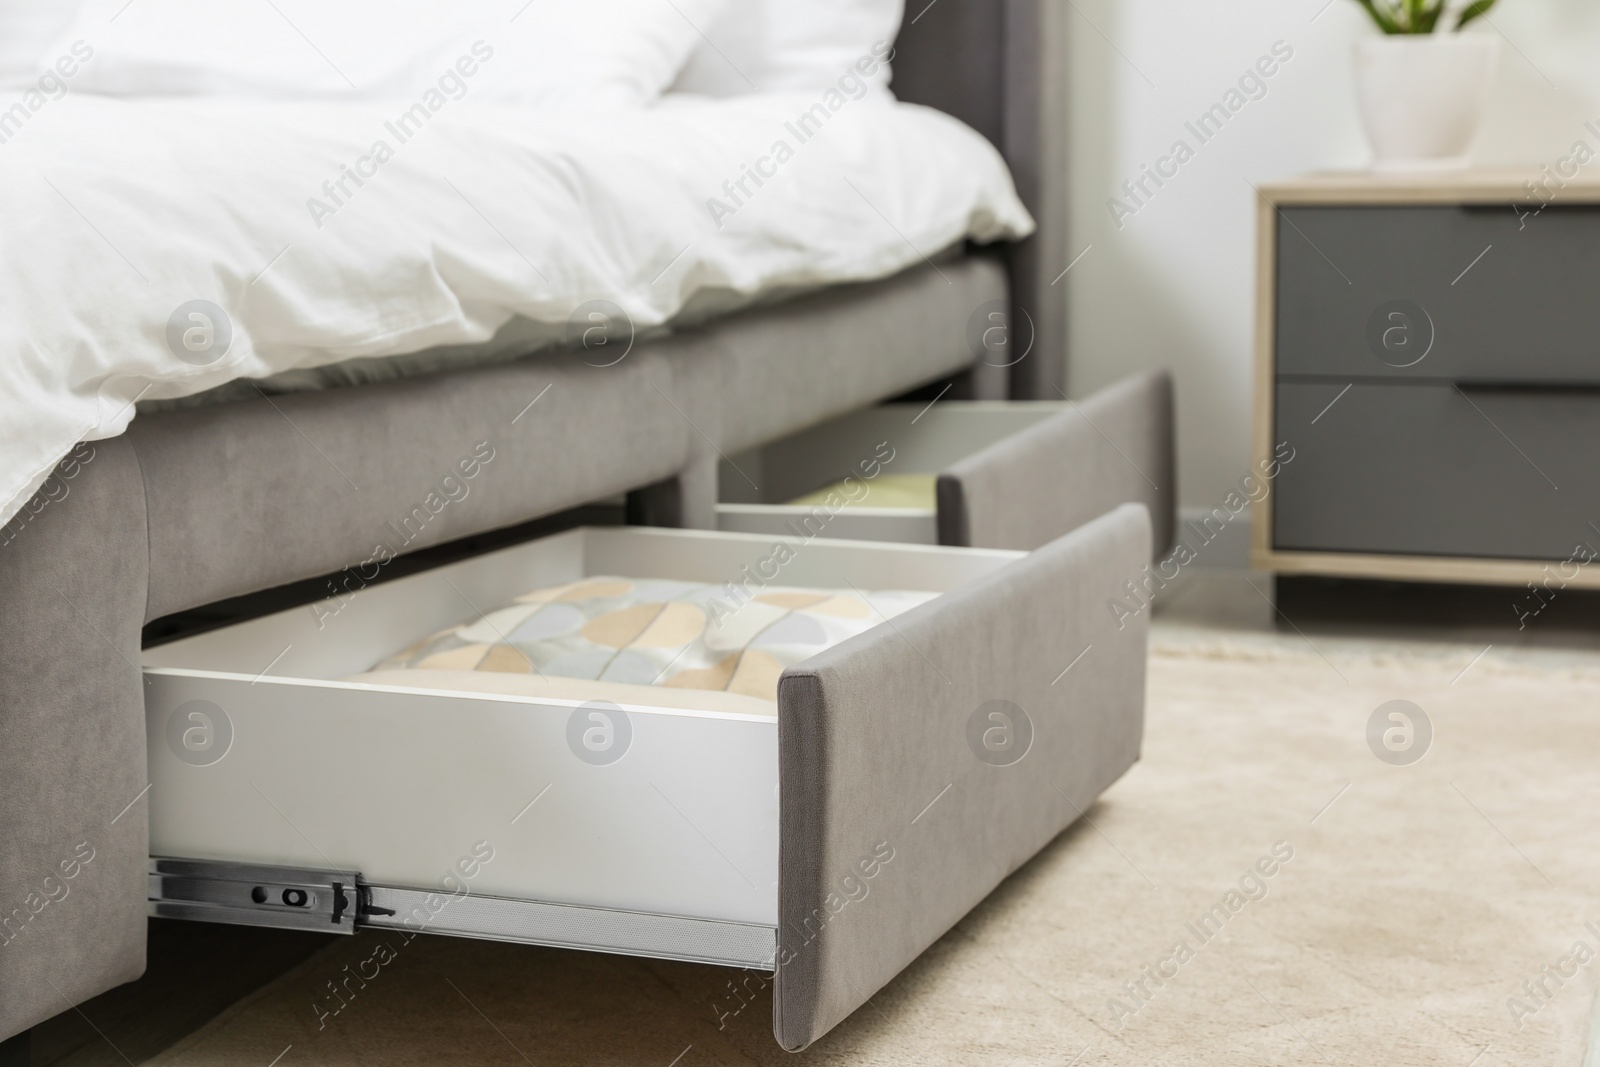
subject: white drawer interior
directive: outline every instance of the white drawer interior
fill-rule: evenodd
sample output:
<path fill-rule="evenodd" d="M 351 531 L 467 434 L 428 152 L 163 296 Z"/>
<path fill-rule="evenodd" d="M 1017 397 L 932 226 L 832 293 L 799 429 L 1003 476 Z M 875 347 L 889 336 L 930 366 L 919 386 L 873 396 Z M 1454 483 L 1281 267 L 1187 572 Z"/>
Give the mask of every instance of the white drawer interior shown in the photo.
<path fill-rule="evenodd" d="M 877 465 L 883 475 L 935 475 L 956 462 L 1067 409 L 1066 402 L 942 401 L 932 404 L 888 404 L 848 414 L 773 443 L 735 455 L 720 466 L 718 524 L 725 531 L 790 535 L 806 530 L 827 537 L 936 545 L 936 514 L 933 508 L 882 507 L 874 505 L 870 479 L 863 476 L 873 460 L 892 448 L 892 458 Z M 786 502 L 833 484 L 851 475 L 864 480 L 869 490 L 859 499 L 818 518 L 812 508 Z"/>
<path fill-rule="evenodd" d="M 473 895 L 770 926 L 776 922 L 777 836 L 777 729 L 772 716 L 624 705 L 629 737 L 620 757 L 599 764 L 581 758 L 568 739 L 581 702 L 364 685 L 338 681 L 427 635 L 502 605 L 528 590 L 599 574 L 842 588 L 947 591 L 1012 561 L 1017 553 L 838 541 L 790 542 L 777 568 L 772 537 L 617 526 L 579 529 L 147 650 L 145 657 L 152 854 L 360 872 L 370 883 L 414 889 L 439 889 L 459 860 L 486 842 L 494 854 L 470 880 Z M 181 741 L 185 730 L 199 730 L 199 753 Z"/>

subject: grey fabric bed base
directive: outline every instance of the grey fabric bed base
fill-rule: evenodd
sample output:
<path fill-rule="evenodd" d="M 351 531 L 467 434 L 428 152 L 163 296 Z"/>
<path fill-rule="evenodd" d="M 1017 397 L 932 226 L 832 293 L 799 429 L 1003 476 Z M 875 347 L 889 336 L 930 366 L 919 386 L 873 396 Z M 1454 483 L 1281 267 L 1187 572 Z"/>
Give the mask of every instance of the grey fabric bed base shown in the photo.
<path fill-rule="evenodd" d="M 377 542 L 407 552 L 520 522 L 694 470 L 702 457 L 745 447 L 953 373 L 972 363 L 964 327 L 971 310 L 1003 294 L 1004 278 L 994 259 L 978 256 L 739 315 L 637 347 L 616 366 L 592 367 L 570 351 L 514 363 L 359 387 L 190 409 L 137 420 L 129 431 L 142 465 L 150 525 L 150 618 L 350 566 L 369 557 Z M 424 505 L 481 441 L 495 454 L 435 516 Z M 714 486 L 700 485 L 687 521 L 659 523 L 711 527 Z"/>
<path fill-rule="evenodd" d="M 616 367 L 589 367 L 571 353 L 377 385 L 173 411 L 141 418 L 120 438 L 93 443 L 70 477 L 59 475 L 0 535 L 0 602 L 8 608 L 0 641 L 0 800 L 0 1037 L 9 1036 L 143 972 L 147 838 L 144 716 L 139 669 L 141 625 L 162 615 L 359 564 L 383 545 L 402 553 L 525 521 L 628 489 L 669 480 L 684 490 L 687 517 L 708 526 L 716 456 L 963 370 L 972 362 L 965 325 L 973 309 L 1006 295 L 1003 268 L 992 258 L 976 256 L 722 320 L 636 349 Z M 476 474 L 466 479 L 459 464 L 476 459 Z"/>

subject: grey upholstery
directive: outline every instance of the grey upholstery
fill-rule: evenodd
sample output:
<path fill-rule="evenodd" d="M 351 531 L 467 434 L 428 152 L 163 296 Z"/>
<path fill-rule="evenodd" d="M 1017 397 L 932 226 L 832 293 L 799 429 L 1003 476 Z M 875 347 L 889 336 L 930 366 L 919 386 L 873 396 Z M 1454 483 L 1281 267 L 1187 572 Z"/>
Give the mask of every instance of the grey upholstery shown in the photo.
<path fill-rule="evenodd" d="M 659 350 L 673 364 L 676 387 L 695 430 L 689 440 L 691 462 L 676 486 L 663 487 L 668 516 L 656 521 L 695 528 L 715 528 L 718 459 L 864 405 L 859 398 L 890 396 L 967 367 L 974 359 L 966 324 L 974 310 L 1005 296 L 1005 278 L 999 261 L 983 254 L 915 269 L 879 282 L 835 290 L 719 322 L 706 331 L 686 332 L 663 342 Z"/>
<path fill-rule="evenodd" d="M 861 1005 L 1012 872 L 1078 816 L 1137 759 L 1142 734 L 1147 616 L 1139 615 L 1120 630 L 1105 602 L 1151 558 L 1148 516 L 1141 505 L 1125 505 L 992 575 L 922 606 L 784 672 L 780 680 L 780 822 L 779 954 L 775 996 L 775 1032 L 785 1049 L 801 1049 Z M 989 718 L 991 701 L 1011 702 L 1031 723 L 1031 747 L 979 758 L 984 730 L 1008 725 Z M 1021 737 L 1020 716 L 1010 714 L 1014 740 Z"/>
<path fill-rule="evenodd" d="M 690 429 L 672 402 L 672 369 L 647 345 L 612 367 L 590 367 L 569 351 L 504 365 L 351 388 L 200 407 L 137 419 L 128 434 L 143 463 L 150 518 L 150 618 L 361 563 L 382 543 L 401 553 L 544 515 L 663 478 L 685 466 Z M 462 478 L 457 465 L 485 441 L 495 456 L 471 479 Z M 447 498 L 439 483 L 454 474 L 445 491 L 458 497 L 435 512 L 427 505 Z"/>
<path fill-rule="evenodd" d="M 990 139 L 1007 160 L 1022 199 L 1040 225 L 1036 235 L 1007 249 L 1013 342 L 1021 346 L 1032 336 L 1030 352 L 1009 369 L 1010 395 L 1018 399 L 1054 399 L 1066 383 L 1067 304 L 1065 286 L 1056 282 L 1077 251 L 1068 247 L 1067 132 L 1068 128 L 1067 27 L 1071 5 L 1053 0 L 940 0 L 932 4 L 912 2 L 896 46 L 893 88 L 899 100 L 931 106 L 957 116 Z"/>
<path fill-rule="evenodd" d="M 687 333 L 662 345 L 662 351 L 675 365 L 675 380 L 697 426 L 725 452 L 741 451 L 859 406 L 863 396 L 887 396 L 968 367 L 974 359 L 965 328 L 973 310 L 1006 294 L 1002 268 L 994 259 L 980 255 L 932 266 L 918 267 L 880 282 L 829 291 L 716 324 L 709 336 Z"/>
<path fill-rule="evenodd" d="M 1081 401 L 1068 410 L 955 463 L 939 477 L 937 485 L 940 540 L 942 544 L 1031 550 L 1124 502 L 1143 503 L 1150 512 L 1155 556 L 1164 555 L 1172 543 L 1176 518 L 1176 480 L 1172 383 L 1167 371 L 1154 371 L 1124 379 Z M 1031 501 L 1028 509 L 1017 509 L 1015 501 Z"/>
<path fill-rule="evenodd" d="M 0 601 L 7 613 L 0 645 L 0 950 L 0 1035 L 4 1037 L 143 972 L 145 956 L 145 867 L 148 845 L 145 789 L 146 746 L 139 655 L 147 585 L 146 518 L 137 460 L 130 441 L 101 441 L 81 450 L 77 465 L 58 472 L 29 506 L 5 528 L 0 547 Z"/>

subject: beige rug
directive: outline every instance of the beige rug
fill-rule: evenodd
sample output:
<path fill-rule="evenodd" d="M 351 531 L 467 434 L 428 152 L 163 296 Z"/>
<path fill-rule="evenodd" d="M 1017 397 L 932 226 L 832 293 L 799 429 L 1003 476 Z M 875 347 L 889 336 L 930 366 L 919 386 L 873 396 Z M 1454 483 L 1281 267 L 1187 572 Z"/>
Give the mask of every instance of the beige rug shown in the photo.
<path fill-rule="evenodd" d="M 1538 664 L 1463 647 L 1392 648 L 1317 638 L 1316 651 L 1294 635 L 1202 640 L 1169 636 L 1152 653 L 1145 758 L 1081 822 L 1022 870 L 863 1009 L 799 1059 L 816 1064 L 1345 1065 L 1472 1067 L 1578 1065 L 1600 968 L 1600 828 L 1600 657 Z M 319 1031 L 314 1002 L 346 964 L 372 954 L 376 935 L 361 935 L 288 974 L 155 1061 L 164 1065 L 295 1065 L 554 1064 L 704 1065 L 797 1062 L 771 1042 L 769 994 L 751 977 L 746 1007 L 718 1029 L 717 1014 L 735 1005 L 728 970 L 449 939 L 419 937 Z M 1415 701 L 1433 722 L 1432 748 L 1413 766 L 1391 766 L 1374 755 L 1365 737 L 1370 714 L 1392 698 Z M 1269 878 L 1249 875 L 1278 842 L 1279 860 Z M 1225 919 L 1192 929 L 1218 903 Z"/>

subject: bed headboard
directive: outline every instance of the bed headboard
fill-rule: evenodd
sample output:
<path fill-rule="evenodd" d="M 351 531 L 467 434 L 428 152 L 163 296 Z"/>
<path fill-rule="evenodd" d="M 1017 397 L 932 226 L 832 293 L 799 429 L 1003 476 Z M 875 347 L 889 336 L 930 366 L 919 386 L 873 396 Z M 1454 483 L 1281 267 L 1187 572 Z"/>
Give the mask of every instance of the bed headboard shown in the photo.
<path fill-rule="evenodd" d="M 1009 394 L 1015 398 L 1058 399 L 1057 389 L 1066 390 L 1066 286 L 1052 283 L 1067 265 L 1067 5 L 1054 0 L 908 0 L 904 23 L 895 47 L 893 89 L 899 100 L 933 107 L 957 117 L 989 138 L 1001 151 L 1011 169 L 1019 194 L 1040 225 L 1036 235 L 1007 249 L 1013 308 L 1013 340 L 1023 342 L 1030 322 L 1035 336 L 1029 354 L 1010 369 Z"/>

